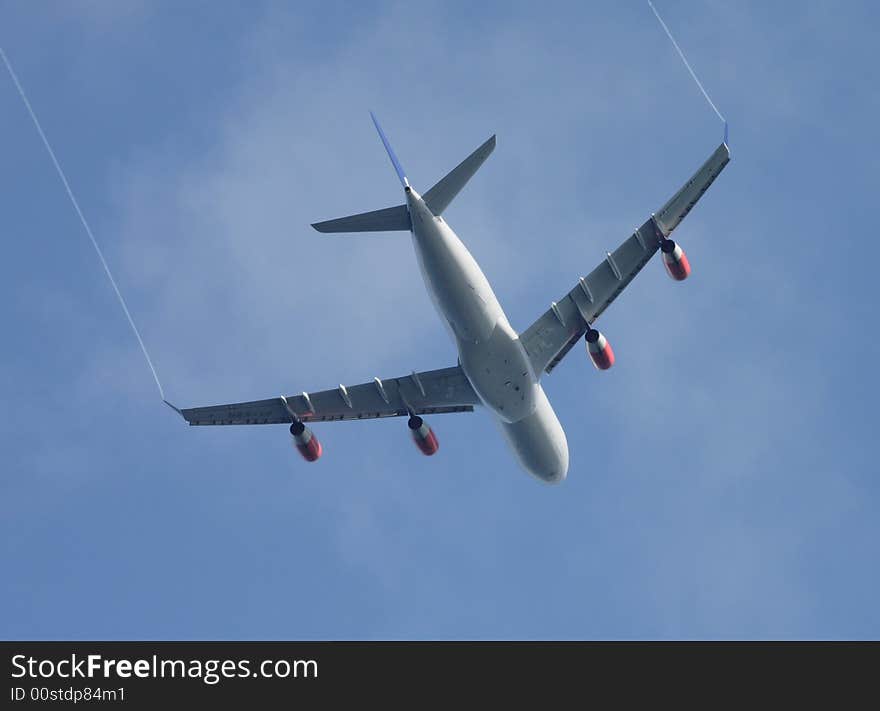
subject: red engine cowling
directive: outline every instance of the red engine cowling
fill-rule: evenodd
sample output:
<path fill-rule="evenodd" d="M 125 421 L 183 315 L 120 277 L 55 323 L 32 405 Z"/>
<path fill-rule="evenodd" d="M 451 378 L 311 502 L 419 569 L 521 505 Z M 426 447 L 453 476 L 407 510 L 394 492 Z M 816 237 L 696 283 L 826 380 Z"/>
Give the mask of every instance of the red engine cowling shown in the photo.
<path fill-rule="evenodd" d="M 310 428 L 306 427 L 302 422 L 296 421 L 290 425 L 290 432 L 293 438 L 294 445 L 305 460 L 309 462 L 313 462 L 320 458 L 322 454 L 322 447 L 319 441 Z"/>
<path fill-rule="evenodd" d="M 411 415 L 408 421 L 408 425 L 415 444 L 424 455 L 429 456 L 433 455 L 439 450 L 439 443 L 437 438 L 432 429 L 426 424 L 422 418 L 417 415 Z"/>
<path fill-rule="evenodd" d="M 596 329 L 588 328 L 585 338 L 588 353 L 595 367 L 601 370 L 606 370 L 612 367 L 615 361 L 615 357 L 614 352 L 610 344 L 602 333 Z"/>
<path fill-rule="evenodd" d="M 677 281 L 683 281 L 690 275 L 691 269 L 688 258 L 680 245 L 669 239 L 665 239 L 661 245 L 662 259 L 667 272 L 671 278 Z"/>

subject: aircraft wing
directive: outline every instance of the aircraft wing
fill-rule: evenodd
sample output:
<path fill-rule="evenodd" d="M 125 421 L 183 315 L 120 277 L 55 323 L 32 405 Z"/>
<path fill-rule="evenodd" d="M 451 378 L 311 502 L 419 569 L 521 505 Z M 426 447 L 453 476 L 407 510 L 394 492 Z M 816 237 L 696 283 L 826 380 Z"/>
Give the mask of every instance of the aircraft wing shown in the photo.
<path fill-rule="evenodd" d="M 408 415 L 410 409 L 417 414 L 427 414 L 457 412 L 470 412 L 480 401 L 460 367 L 456 366 L 384 380 L 377 378 L 370 382 L 346 387 L 341 385 L 335 389 L 278 397 L 255 401 L 177 410 L 190 425 L 234 425 L 291 423 L 293 413 L 304 422 L 368 419 Z"/>
<path fill-rule="evenodd" d="M 658 250 L 662 239 L 670 234 L 685 217 L 730 160 L 730 152 L 723 142 L 700 168 L 658 212 L 653 215 L 615 250 L 606 254 L 606 258 L 588 275 L 579 279 L 578 283 L 525 331 L 520 336 L 536 373 L 543 371 L 550 373 L 586 331 L 588 324 L 593 323 L 624 289 Z"/>

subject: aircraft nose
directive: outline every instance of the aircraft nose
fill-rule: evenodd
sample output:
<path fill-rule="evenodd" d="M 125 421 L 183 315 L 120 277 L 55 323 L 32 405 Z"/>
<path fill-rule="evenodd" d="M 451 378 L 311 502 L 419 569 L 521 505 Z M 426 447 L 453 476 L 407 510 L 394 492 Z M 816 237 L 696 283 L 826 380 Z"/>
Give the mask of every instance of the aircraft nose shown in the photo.
<path fill-rule="evenodd" d="M 514 449 L 523 468 L 533 477 L 546 484 L 558 484 L 566 479 L 568 468 L 568 455 L 567 450 L 563 452 L 540 446 L 548 443 L 535 441 L 529 442 L 520 441 L 514 443 Z"/>
<path fill-rule="evenodd" d="M 537 473 L 536 476 L 542 481 L 548 484 L 558 484 L 564 481 L 567 477 L 567 469 L 561 469 L 552 471 L 545 474 L 543 473 Z"/>
<path fill-rule="evenodd" d="M 543 480 L 546 484 L 559 484 L 566 479 L 569 467 L 569 453 L 567 443 L 565 436 L 560 427 L 561 435 L 555 438 L 552 456 L 549 456 L 544 459 L 543 466 L 537 470 L 537 476 Z"/>
<path fill-rule="evenodd" d="M 497 422 L 524 469 L 537 479 L 548 484 L 558 484 L 565 480 L 569 465 L 569 453 L 565 434 L 542 389 L 536 385 L 536 408 L 533 413 L 513 423 Z"/>
<path fill-rule="evenodd" d="M 568 458 L 568 452 L 567 447 L 562 451 L 557 453 L 556 460 L 548 469 L 546 462 L 543 468 L 537 468 L 531 471 L 534 476 L 547 484 L 559 484 L 564 481 L 567 477 L 569 463 Z"/>

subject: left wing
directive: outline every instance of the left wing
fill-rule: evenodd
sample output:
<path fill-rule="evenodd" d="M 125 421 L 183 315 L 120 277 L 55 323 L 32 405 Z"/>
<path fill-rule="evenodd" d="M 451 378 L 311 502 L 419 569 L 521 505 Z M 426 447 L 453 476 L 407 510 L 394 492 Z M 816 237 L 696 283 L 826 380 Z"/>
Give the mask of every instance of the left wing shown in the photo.
<path fill-rule="evenodd" d="M 722 143 L 699 169 L 658 212 L 654 214 L 613 252 L 607 253 L 604 261 L 587 276 L 580 278 L 579 283 L 519 336 L 528 354 L 536 374 L 542 371 L 550 373 L 586 331 L 588 325 L 595 321 L 632 280 L 658 250 L 661 243 L 685 217 L 730 160 L 730 153 L 726 144 Z"/>
<path fill-rule="evenodd" d="M 369 382 L 348 387 L 341 385 L 335 389 L 247 402 L 177 410 L 190 425 L 231 425 L 292 423 L 293 413 L 304 422 L 365 419 L 399 416 L 406 416 L 410 410 L 416 414 L 426 414 L 456 412 L 470 412 L 480 401 L 460 367 L 456 366 L 385 380 L 375 379 Z"/>

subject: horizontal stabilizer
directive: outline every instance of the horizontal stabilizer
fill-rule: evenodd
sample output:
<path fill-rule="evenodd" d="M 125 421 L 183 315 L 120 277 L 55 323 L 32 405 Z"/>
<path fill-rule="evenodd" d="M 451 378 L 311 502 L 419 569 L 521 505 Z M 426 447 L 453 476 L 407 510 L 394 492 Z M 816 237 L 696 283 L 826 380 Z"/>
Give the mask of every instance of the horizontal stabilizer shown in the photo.
<path fill-rule="evenodd" d="M 410 215 L 405 204 L 393 207 L 311 224 L 313 228 L 323 233 L 398 231 L 411 231 Z"/>
<path fill-rule="evenodd" d="M 494 150 L 497 138 L 493 135 L 422 196 L 424 201 L 434 216 L 440 216 L 460 191 L 467 183 Z"/>

